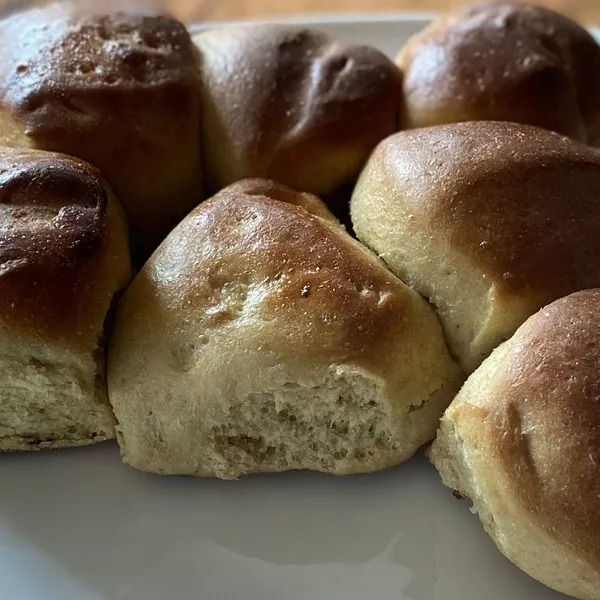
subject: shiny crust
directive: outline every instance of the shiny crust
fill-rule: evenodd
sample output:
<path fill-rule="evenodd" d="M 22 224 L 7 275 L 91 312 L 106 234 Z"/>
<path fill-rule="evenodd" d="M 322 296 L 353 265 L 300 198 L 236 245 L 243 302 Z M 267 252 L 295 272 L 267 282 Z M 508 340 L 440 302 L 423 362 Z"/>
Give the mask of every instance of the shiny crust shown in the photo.
<path fill-rule="evenodd" d="M 306 209 L 309 213 L 335 224 L 341 226 L 339 222 L 332 214 L 325 204 L 317 196 L 304 192 L 299 192 L 289 187 L 272 180 L 256 178 L 242 180 L 231 185 L 219 193 L 219 197 L 231 196 L 264 197 L 279 201 Z"/>
<path fill-rule="evenodd" d="M 404 74 L 403 86 L 406 103 L 402 126 L 407 128 L 478 119 L 522 122 L 554 130 L 586 142 L 594 142 L 600 135 L 600 46 L 585 29 L 565 17 L 545 8 L 508 2 L 475 4 L 465 7 L 451 15 L 440 18 L 408 42 L 397 61 Z"/>
<path fill-rule="evenodd" d="M 456 124 L 402 132 L 385 140 L 374 153 L 372 161 L 378 162 L 399 191 L 391 198 L 386 210 L 394 210 L 394 198 L 401 203 L 406 214 L 422 221 L 422 225 L 473 262 L 495 287 L 498 295 L 507 294 L 525 296 L 539 306 L 575 291 L 600 286 L 600 153 L 568 138 L 545 130 L 518 124 L 482 121 Z"/>
<path fill-rule="evenodd" d="M 481 500 L 486 503 L 492 519 L 487 525 L 496 541 L 512 560 L 527 567 L 527 528 L 522 530 L 523 540 L 512 539 L 507 531 L 502 531 L 499 514 L 505 523 L 526 521 L 528 527 L 534 527 L 560 548 L 566 565 L 568 560 L 586 575 L 579 582 L 566 566 L 563 572 L 552 572 L 541 564 L 531 574 L 571 595 L 583 598 L 596 598 L 600 585 L 600 376 L 600 290 L 587 290 L 561 299 L 546 307 L 528 320 L 517 332 L 514 337 L 489 358 L 488 376 L 478 379 L 477 371 L 447 411 L 443 421 L 452 424 L 464 445 L 465 454 L 471 457 L 472 470 L 469 476 L 479 489 L 486 490 Z M 448 439 L 434 444 L 433 458 L 443 456 Z M 449 449 L 458 461 L 460 450 L 453 447 Z M 535 547 L 534 552 L 543 554 L 543 550 Z"/>
<path fill-rule="evenodd" d="M 294 344 L 280 349 L 285 355 L 292 351 L 296 360 L 315 365 L 352 361 L 365 365 L 381 361 L 376 349 L 403 335 L 404 321 L 397 316 L 414 311 L 415 300 L 400 282 L 358 244 L 333 224 L 309 213 L 304 207 L 282 202 L 261 192 L 240 194 L 233 185 L 201 205 L 169 236 L 168 241 L 146 267 L 148 277 L 159 284 L 152 292 L 160 297 L 163 273 L 168 281 L 164 281 L 165 305 L 203 307 L 201 326 L 207 330 L 218 328 L 238 316 L 233 310 L 218 310 L 229 282 L 243 282 L 244 287 L 256 284 L 265 288 L 264 295 L 256 308 L 255 318 L 284 323 Z"/>
<path fill-rule="evenodd" d="M 47 152 L 2 148 L 0 152 L 0 329 L 28 340 L 31 335 L 36 342 L 61 339 L 67 344 L 94 348 L 101 333 L 105 314 L 113 292 L 124 285 L 129 275 L 129 261 L 124 220 L 114 198 L 110 198 L 98 171 L 89 165 L 73 158 Z"/>
<path fill-rule="evenodd" d="M 60 98 L 66 93 L 75 94 L 114 90 L 117 85 L 121 91 L 141 90 L 172 85 L 180 85 L 182 79 L 193 79 L 194 53 L 185 26 L 167 17 L 131 15 L 127 14 L 97 15 L 77 12 L 77 8 L 66 5 L 52 5 L 45 9 L 36 9 L 16 15 L 4 21 L 0 27 L 3 43 L 18 42 L 27 34 L 29 43 L 15 50 L 15 55 L 5 50 L 11 60 L 3 62 L 3 90 L 17 114 L 26 121 L 34 136 L 48 134 L 57 126 L 48 120 L 49 111 L 68 127 L 80 125 L 82 116 L 72 109 L 77 106 L 75 98 Z"/>
<path fill-rule="evenodd" d="M 222 29 L 198 34 L 193 38 L 201 52 L 204 95 L 204 142 L 209 186 L 214 191 L 242 177 L 271 177 L 298 189 L 304 189 L 319 195 L 331 192 L 354 179 L 373 147 L 387 135 L 397 130 L 400 95 L 399 71 L 385 56 L 373 48 L 334 41 L 324 34 L 313 30 L 269 25 Z"/>
<path fill-rule="evenodd" d="M 594 290 L 579 293 L 555 302 L 527 321 L 510 342 L 512 350 L 506 355 L 487 394 L 486 408 L 475 417 L 481 438 L 489 438 L 490 449 L 511 485 L 512 496 L 541 523 L 553 523 L 554 533 L 562 543 L 583 550 L 587 559 L 600 571 L 600 412 L 598 404 L 600 397 L 600 291 Z M 531 468 L 520 468 L 528 463 Z"/>
<path fill-rule="evenodd" d="M 133 231 L 154 241 L 201 199 L 197 54 L 184 26 L 168 17 L 127 14 L 98 15 L 82 11 L 72 2 L 16 14 L 0 22 L 1 59 L 0 64 L 0 100 L 5 111 L 0 120 L 13 122 L 23 130 L 19 139 L 6 138 L 8 145 L 28 145 L 78 156 L 101 168 L 122 201 L 131 219 Z M 150 172 L 157 173 L 151 187 L 147 180 Z"/>

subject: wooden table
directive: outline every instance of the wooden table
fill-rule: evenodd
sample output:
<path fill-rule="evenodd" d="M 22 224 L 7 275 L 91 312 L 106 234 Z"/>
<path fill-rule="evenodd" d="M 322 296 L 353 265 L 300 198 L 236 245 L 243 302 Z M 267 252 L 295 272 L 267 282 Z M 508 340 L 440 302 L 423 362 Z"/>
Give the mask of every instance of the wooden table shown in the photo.
<path fill-rule="evenodd" d="M 415 11 L 445 11 L 465 3 L 461 0 L 164 0 L 170 12 L 187 22 L 206 20 L 222 20 L 285 16 L 318 12 L 327 13 L 410 10 Z M 600 0 L 537 0 L 537 3 L 550 7 L 585 23 L 600 24 Z"/>
<path fill-rule="evenodd" d="M 353 13 L 410 11 L 417 12 L 444 12 L 466 3 L 465 0 L 93 0 L 104 5 L 121 5 L 131 3 L 142 3 L 148 6 L 166 10 L 184 22 L 194 22 L 224 20 L 272 18 L 279 16 L 292 16 L 312 13 L 333 14 Z M 563 13 L 583 23 L 600 25 L 600 0 L 530 0 Z M 53 0 L 0 0 L 0 14 L 21 9 L 33 4 L 44 4 Z"/>

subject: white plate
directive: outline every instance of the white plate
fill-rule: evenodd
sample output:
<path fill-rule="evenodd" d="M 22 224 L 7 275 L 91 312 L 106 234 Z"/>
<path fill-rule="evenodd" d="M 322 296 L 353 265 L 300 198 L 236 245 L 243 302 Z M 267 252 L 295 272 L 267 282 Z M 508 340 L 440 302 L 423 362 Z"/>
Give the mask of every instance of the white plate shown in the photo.
<path fill-rule="evenodd" d="M 394 58 L 400 48 L 408 38 L 419 31 L 431 21 L 434 15 L 433 13 L 419 13 L 407 14 L 395 13 L 383 14 L 379 13 L 371 14 L 367 13 L 348 16 L 344 18 L 334 17 L 329 18 L 322 15 L 317 18 L 308 16 L 291 19 L 277 19 L 277 23 L 301 24 L 310 26 L 324 31 L 336 39 L 352 42 L 357 42 L 372 45 L 387 54 L 390 58 Z M 222 24 L 211 23 L 203 25 L 194 25 L 189 28 L 192 32 L 217 27 Z"/>
<path fill-rule="evenodd" d="M 524 575 L 499 554 L 465 501 L 456 501 L 423 456 L 382 474 L 341 478 L 305 473 L 250 477 L 234 482 L 146 476 L 122 465 L 114 442 L 90 448 L 38 454 L 0 455 L 0 600 L 471 600 L 557 600 L 561 597 Z M 374 44 L 391 55 L 426 21 L 418 18 L 311 22 L 341 38 Z"/>

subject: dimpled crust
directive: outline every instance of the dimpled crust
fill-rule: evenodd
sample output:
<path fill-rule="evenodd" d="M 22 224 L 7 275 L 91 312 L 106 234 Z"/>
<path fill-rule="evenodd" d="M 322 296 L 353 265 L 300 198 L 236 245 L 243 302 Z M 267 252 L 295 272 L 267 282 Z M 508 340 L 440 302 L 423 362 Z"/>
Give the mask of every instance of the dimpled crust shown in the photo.
<path fill-rule="evenodd" d="M 116 191 L 128 214 L 136 244 L 150 250 L 201 197 L 201 170 L 199 146 L 199 109 L 197 53 L 184 26 L 168 17 L 118 14 L 101 15 L 85 12 L 73 2 L 18 13 L 0 22 L 0 43 L 2 47 L 0 66 L 0 142 L 12 146 L 27 146 L 63 152 L 80 157 L 100 168 Z"/>
<path fill-rule="evenodd" d="M 120 206 L 104 185 L 97 170 L 77 159 L 43 151 L 1 148 L 0 157 L 0 450 L 34 449 L 79 445 L 114 437 L 113 418 L 107 401 L 102 342 L 104 321 L 114 293 L 125 285 L 129 277 L 129 255 L 125 222 Z"/>
<path fill-rule="evenodd" d="M 257 25 L 202 32 L 193 38 L 201 53 L 203 88 L 203 143 L 206 153 L 206 168 L 209 187 L 213 192 L 243 177 L 271 177 L 291 186 L 320 195 L 329 194 L 354 181 L 370 152 L 381 139 L 397 130 L 400 96 L 399 70 L 381 53 L 371 47 L 339 43 L 316 30 Z"/>
<path fill-rule="evenodd" d="M 470 120 L 503 120 L 525 123 L 553 130 L 591 144 L 600 140 L 600 46 L 585 29 L 565 17 L 545 8 L 525 4 L 500 2 L 469 5 L 448 16 L 441 17 L 409 41 L 397 59 L 404 76 L 405 110 L 402 119 L 402 128 L 418 127 Z"/>
<path fill-rule="evenodd" d="M 512 335 L 520 324 L 543 305 L 575 291 L 600 286 L 600 154 L 590 148 L 555 133 L 525 125 L 477 121 L 402 132 L 383 141 L 374 152 L 355 189 L 351 207 L 353 226 L 360 240 L 382 257 L 394 273 L 436 305 L 450 346 L 466 370 L 472 371 L 493 348 Z"/>
<path fill-rule="evenodd" d="M 502 552 L 520 568 L 547 585 L 576 598 L 596 600 L 600 597 L 600 391 L 600 290 L 588 290 L 563 298 L 544 308 L 526 322 L 509 341 L 498 348 L 469 379 L 444 416 L 440 431 L 431 451 L 431 457 L 447 485 L 471 499 L 486 529 Z"/>
<path fill-rule="evenodd" d="M 116 288 L 124 285 L 129 275 L 127 244 L 123 239 L 126 229 L 115 199 L 110 200 L 98 171 L 86 163 L 59 154 L 22 149 L 1 148 L 0 155 L 0 312 L 3 327 L 20 329 L 25 336 L 32 332 L 78 349 L 89 347 L 98 341 L 110 298 Z M 117 228 L 115 232 L 107 231 L 110 226 Z"/>
<path fill-rule="evenodd" d="M 246 473 L 307 469 L 343 474 L 377 470 L 402 462 L 431 437 L 444 410 L 461 380 L 461 373 L 448 356 L 437 319 L 423 300 L 399 281 L 372 255 L 333 222 L 310 213 L 315 202 L 277 184 L 254 181 L 251 186 L 234 185 L 198 207 L 176 228 L 140 272 L 124 296 L 117 315 L 109 362 L 110 397 L 118 420 L 118 435 L 124 460 L 139 469 L 165 474 L 183 474 L 232 478 Z"/>

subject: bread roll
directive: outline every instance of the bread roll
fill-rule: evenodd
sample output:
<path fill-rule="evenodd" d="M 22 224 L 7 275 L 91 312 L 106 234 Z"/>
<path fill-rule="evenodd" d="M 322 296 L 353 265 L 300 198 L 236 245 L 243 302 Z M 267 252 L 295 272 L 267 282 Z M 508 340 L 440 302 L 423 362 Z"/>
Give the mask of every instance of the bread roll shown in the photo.
<path fill-rule="evenodd" d="M 588 143 L 600 143 L 600 46 L 586 30 L 564 16 L 542 7 L 510 2 L 471 4 L 448 16 L 441 17 L 407 43 L 397 61 L 404 74 L 403 84 L 405 103 L 402 119 L 402 129 L 473 120 L 498 120 L 525 123 L 553 130 Z"/>
<path fill-rule="evenodd" d="M 446 350 L 438 321 L 424 301 L 400 282 L 379 261 L 329 219 L 308 212 L 316 201 L 271 182 L 232 185 L 193 211 L 167 238 L 134 280 L 120 303 L 110 350 L 108 372 L 110 397 L 118 422 L 117 433 L 124 461 L 139 469 L 155 473 L 233 478 L 247 473 L 307 469 L 342 474 L 375 471 L 403 462 L 434 435 L 441 415 L 456 390 L 461 374 Z"/>
<path fill-rule="evenodd" d="M 126 210 L 135 244 L 142 252 L 152 250 L 179 220 L 202 199 L 201 163 L 199 145 L 199 106 L 197 53 L 184 26 L 166 17 L 119 14 L 99 15 L 89 13 L 74 2 L 30 10 L 10 17 L 0 23 L 0 143 L 11 146 L 32 147 L 63 152 L 80 157 L 99 167 L 112 185 Z"/>
<path fill-rule="evenodd" d="M 470 378 L 444 415 L 441 428 L 431 450 L 431 458 L 446 484 L 471 500 L 487 531 L 503 554 L 528 574 L 554 589 L 583 600 L 598 600 L 600 596 L 600 315 L 600 289 L 576 293 L 551 304 L 529 319 L 510 340 L 497 349 Z"/>
<path fill-rule="evenodd" d="M 551 301 L 578 290 L 600 286 L 600 153 L 559 134 L 525 125 L 480 121 L 413 130 L 397 134 L 380 143 L 363 172 L 352 197 L 351 212 L 354 228 L 360 240 L 382 257 L 395 274 L 427 298 L 438 310 L 452 352 L 467 371 L 472 371 L 491 350 L 510 336 L 526 318 Z"/>
<path fill-rule="evenodd" d="M 384 55 L 370 47 L 340 43 L 317 31 L 270 25 L 255 25 L 203 32 L 193 38 L 201 53 L 203 89 L 203 143 L 208 184 L 212 193 L 244 177 L 275 178 L 290 186 L 320 195 L 331 195 L 347 184 L 353 183 L 370 152 L 379 141 L 398 129 L 400 86 L 399 71 Z"/>
<path fill-rule="evenodd" d="M 95 168 L 76 159 L 57 154 L 32 150 L 0 148 L 0 451 L 45 449 L 84 445 L 114 437 L 114 420 L 107 397 L 105 372 L 103 326 L 113 295 L 126 284 L 130 273 L 126 226 L 121 208 Z"/>

